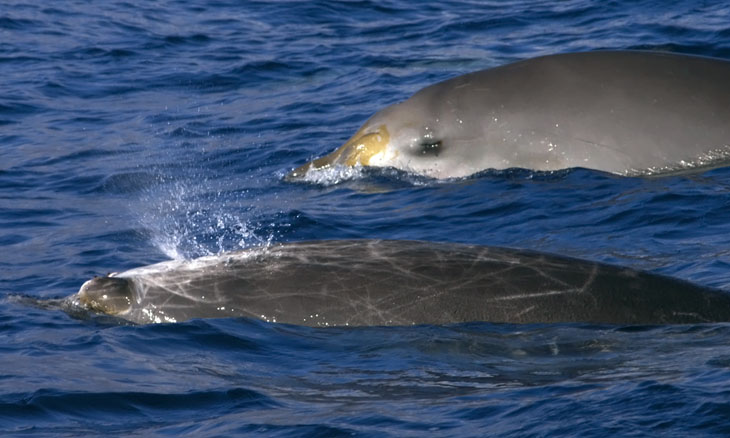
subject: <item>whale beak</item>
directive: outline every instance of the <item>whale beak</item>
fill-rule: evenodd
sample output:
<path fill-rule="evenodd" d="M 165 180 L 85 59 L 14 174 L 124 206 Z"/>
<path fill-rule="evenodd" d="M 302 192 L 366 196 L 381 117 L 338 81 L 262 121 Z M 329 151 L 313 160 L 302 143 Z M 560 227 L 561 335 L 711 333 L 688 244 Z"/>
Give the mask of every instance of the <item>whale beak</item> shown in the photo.
<path fill-rule="evenodd" d="M 305 177 L 306 173 L 311 169 L 321 169 L 339 165 L 344 166 L 354 166 L 358 165 L 367 166 L 374 155 L 384 152 L 390 140 L 390 136 L 385 125 L 381 125 L 375 131 L 368 129 L 366 134 L 364 128 L 360 129 L 354 136 L 343 145 L 328 155 L 318 158 L 295 169 L 287 175 L 286 179 L 290 181 L 300 180 Z"/>

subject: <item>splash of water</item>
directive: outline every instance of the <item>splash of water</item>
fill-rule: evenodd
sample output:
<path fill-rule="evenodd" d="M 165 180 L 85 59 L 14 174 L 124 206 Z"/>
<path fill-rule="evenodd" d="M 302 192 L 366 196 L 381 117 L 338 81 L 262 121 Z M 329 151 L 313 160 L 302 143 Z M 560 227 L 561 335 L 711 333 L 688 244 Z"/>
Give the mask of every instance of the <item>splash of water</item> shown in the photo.
<path fill-rule="evenodd" d="M 140 203 L 144 208 L 137 208 L 139 222 L 150 234 L 150 243 L 170 259 L 181 260 L 219 254 L 230 251 L 256 246 L 268 246 L 273 240 L 274 235 L 260 236 L 256 225 L 251 219 L 255 212 L 254 202 L 247 202 L 245 194 L 237 196 L 221 191 L 210 190 L 211 183 L 203 179 L 195 181 L 195 185 L 185 181 L 164 182 L 145 191 Z"/>
<path fill-rule="evenodd" d="M 363 177 L 363 167 L 359 164 L 355 166 L 344 166 L 340 165 L 328 166 L 321 168 L 310 168 L 306 173 L 301 180 L 305 182 L 326 186 L 336 185 L 343 182 L 356 179 L 359 179 Z"/>

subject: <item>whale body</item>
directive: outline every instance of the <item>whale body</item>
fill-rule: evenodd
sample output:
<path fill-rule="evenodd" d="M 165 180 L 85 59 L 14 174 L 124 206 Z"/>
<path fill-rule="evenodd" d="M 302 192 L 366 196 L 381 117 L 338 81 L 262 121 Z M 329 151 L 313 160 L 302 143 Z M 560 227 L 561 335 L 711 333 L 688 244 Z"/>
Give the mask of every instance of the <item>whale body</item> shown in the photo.
<path fill-rule="evenodd" d="M 347 326 L 442 324 L 476 321 L 511 323 L 538 323 L 571 322 L 626 324 L 700 323 L 730 320 L 730 295 L 722 291 L 655 274 L 616 266 L 543 253 L 505 248 L 417 241 L 363 240 L 341 240 L 291 243 L 186 261 L 165 262 L 88 280 L 68 301 L 95 311 L 117 316 L 137 323 L 176 322 L 194 318 L 237 317 L 259 318 L 267 321 L 312 326 Z"/>
<path fill-rule="evenodd" d="M 423 88 L 405 101 L 386 107 L 371 117 L 350 140 L 333 152 L 295 169 L 287 178 L 294 180 L 305 178 L 308 171 L 336 166 L 368 166 L 391 167 L 436 178 L 464 177 L 486 169 L 522 168 L 543 171 L 582 167 L 623 175 L 652 174 L 721 165 L 727 162 L 730 151 L 730 62 L 706 57 L 639 51 L 599 51 L 542 56 L 460 76 Z"/>

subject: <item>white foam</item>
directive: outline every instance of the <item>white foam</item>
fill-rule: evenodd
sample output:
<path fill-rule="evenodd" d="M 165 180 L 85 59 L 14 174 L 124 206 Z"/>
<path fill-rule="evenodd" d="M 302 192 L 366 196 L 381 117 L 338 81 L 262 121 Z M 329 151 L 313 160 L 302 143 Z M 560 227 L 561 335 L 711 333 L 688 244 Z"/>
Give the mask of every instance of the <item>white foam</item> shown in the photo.
<path fill-rule="evenodd" d="M 340 165 L 328 166 L 321 168 L 310 168 L 302 178 L 303 181 L 316 184 L 328 186 L 355 179 L 359 179 L 363 177 L 363 167 L 359 164 L 355 166 L 346 166 Z"/>
<path fill-rule="evenodd" d="M 710 168 L 714 166 L 726 163 L 730 158 L 730 145 L 722 148 L 714 149 L 704 153 L 692 160 L 681 160 L 670 165 L 652 167 L 644 169 L 627 169 L 624 173 L 628 176 L 656 175 L 677 172 L 689 171 L 695 169 Z"/>
<path fill-rule="evenodd" d="M 253 247 L 242 251 L 204 256 L 193 259 L 174 259 L 132 269 L 119 273 L 111 274 L 115 277 L 126 278 L 146 276 L 169 271 L 174 271 L 178 272 L 183 271 L 201 271 L 210 266 L 217 266 L 221 264 L 243 261 L 266 253 L 270 246 L 261 246 L 259 247 Z"/>

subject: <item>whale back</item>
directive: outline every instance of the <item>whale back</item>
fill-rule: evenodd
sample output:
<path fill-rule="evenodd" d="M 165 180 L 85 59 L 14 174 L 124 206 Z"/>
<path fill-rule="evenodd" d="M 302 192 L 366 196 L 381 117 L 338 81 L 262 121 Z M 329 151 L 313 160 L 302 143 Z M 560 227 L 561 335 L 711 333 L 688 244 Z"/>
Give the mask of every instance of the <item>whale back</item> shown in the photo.
<path fill-rule="evenodd" d="M 186 262 L 168 262 L 128 271 L 114 276 L 134 291 L 131 307 L 114 311 L 108 306 L 94 308 L 138 323 L 183 321 L 193 318 L 244 316 L 275 322 L 314 326 L 443 324 L 473 321 L 516 323 L 576 322 L 634 324 L 690 323 L 730 320 L 730 296 L 721 291 L 646 272 L 548 254 L 504 248 L 410 241 L 354 240 L 292 243 L 261 250 L 250 250 Z M 75 296 L 76 300 L 87 304 L 88 287 Z"/>

